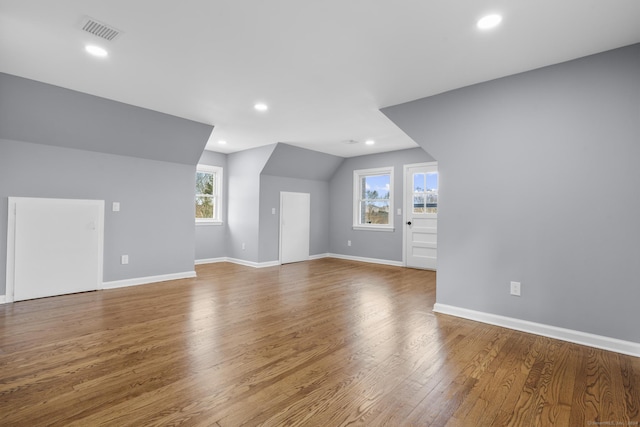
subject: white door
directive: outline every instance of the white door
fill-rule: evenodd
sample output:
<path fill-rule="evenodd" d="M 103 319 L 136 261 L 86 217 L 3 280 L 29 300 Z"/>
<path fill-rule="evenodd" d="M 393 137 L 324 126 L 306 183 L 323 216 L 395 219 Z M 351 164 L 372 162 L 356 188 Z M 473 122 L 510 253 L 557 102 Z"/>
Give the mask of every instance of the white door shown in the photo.
<path fill-rule="evenodd" d="M 282 264 L 308 260 L 309 256 L 310 232 L 310 193 L 280 192 L 280 263 Z"/>
<path fill-rule="evenodd" d="M 10 198 L 9 240 L 8 273 L 7 288 L 11 287 L 14 301 L 100 289 L 102 282 L 104 201 L 22 198 Z"/>
<path fill-rule="evenodd" d="M 405 240 L 405 262 L 408 267 L 436 270 L 437 262 L 437 221 L 438 199 L 438 178 L 437 163 L 428 163 L 405 166 Z"/>

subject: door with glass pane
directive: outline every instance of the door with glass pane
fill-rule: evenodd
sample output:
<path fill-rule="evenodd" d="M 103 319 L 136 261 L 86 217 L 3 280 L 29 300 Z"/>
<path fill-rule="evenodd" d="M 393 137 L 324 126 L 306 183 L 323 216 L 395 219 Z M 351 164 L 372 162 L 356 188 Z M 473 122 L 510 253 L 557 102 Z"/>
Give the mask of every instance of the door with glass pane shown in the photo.
<path fill-rule="evenodd" d="M 438 200 L 438 178 L 437 163 L 428 163 L 405 166 L 405 236 L 405 262 L 408 267 L 436 270 L 437 262 L 437 222 Z"/>

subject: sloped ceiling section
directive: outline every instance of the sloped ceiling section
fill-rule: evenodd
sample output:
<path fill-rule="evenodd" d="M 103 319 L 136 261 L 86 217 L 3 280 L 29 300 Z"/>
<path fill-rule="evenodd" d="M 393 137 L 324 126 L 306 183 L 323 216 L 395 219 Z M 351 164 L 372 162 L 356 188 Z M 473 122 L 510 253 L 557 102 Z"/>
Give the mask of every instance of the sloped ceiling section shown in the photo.
<path fill-rule="evenodd" d="M 70 148 L 184 164 L 197 164 L 212 131 L 213 126 L 94 96 L 7 74 L 0 72 L 0 138 Z"/>
<path fill-rule="evenodd" d="M 278 143 L 268 161 L 263 169 L 261 174 L 266 175 L 312 180 L 327 181 L 331 178 L 338 167 L 344 161 L 343 157 L 336 156 L 302 148 L 282 143 Z"/>

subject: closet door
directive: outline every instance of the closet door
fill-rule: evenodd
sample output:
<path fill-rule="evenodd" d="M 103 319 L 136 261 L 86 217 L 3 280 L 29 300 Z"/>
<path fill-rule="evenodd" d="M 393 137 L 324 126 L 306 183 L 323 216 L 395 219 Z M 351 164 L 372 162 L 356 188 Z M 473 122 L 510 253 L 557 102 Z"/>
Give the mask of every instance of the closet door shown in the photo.
<path fill-rule="evenodd" d="M 34 198 L 9 198 L 11 228 L 11 209 L 13 209 L 13 288 L 15 301 L 101 289 L 103 261 L 103 231 L 104 201 L 93 200 L 38 199 Z"/>
<path fill-rule="evenodd" d="M 304 261 L 309 259 L 310 245 L 310 193 L 305 193 L 281 192 L 280 215 L 280 264 Z"/>

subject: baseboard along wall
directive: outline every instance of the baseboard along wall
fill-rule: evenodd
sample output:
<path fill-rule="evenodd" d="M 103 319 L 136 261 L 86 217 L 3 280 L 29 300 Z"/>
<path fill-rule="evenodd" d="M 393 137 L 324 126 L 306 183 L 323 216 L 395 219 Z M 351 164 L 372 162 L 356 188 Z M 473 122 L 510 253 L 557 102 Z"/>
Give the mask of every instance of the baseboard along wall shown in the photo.
<path fill-rule="evenodd" d="M 640 343 L 617 339 L 524 320 L 462 308 L 445 304 L 436 303 L 433 308 L 434 312 L 458 317 L 515 330 L 615 352 L 640 358 Z M 117 281 L 103 282 L 102 289 L 113 289 L 179 279 L 196 277 L 196 271 L 177 273 L 121 280 Z M 226 257 L 196 260 L 195 265 L 225 262 L 256 268 L 270 267 L 280 265 L 279 261 L 272 261 L 260 263 Z M 310 260 L 325 258 L 333 258 L 387 265 L 396 266 L 403 266 L 402 262 L 328 253 L 309 256 Z M 5 295 L 0 295 L 0 304 L 7 303 Z"/>
<path fill-rule="evenodd" d="M 401 261 L 396 261 L 372 258 L 361 257 L 329 253 L 310 255 L 308 260 L 315 260 L 325 258 L 334 258 L 354 261 L 378 264 L 396 266 L 402 267 L 405 264 Z M 227 262 L 257 268 L 263 268 L 281 265 L 279 260 L 263 262 L 256 262 L 226 257 L 218 257 L 220 258 L 201 259 L 195 261 L 195 265 L 212 264 L 210 263 Z"/>
<path fill-rule="evenodd" d="M 196 277 L 196 271 L 189 271 L 187 272 L 175 273 L 169 274 L 127 279 L 115 281 L 103 282 L 102 289 L 112 289 L 147 284 L 180 279 Z"/>
<path fill-rule="evenodd" d="M 434 312 L 463 318 L 484 323 L 533 334 L 547 337 L 619 353 L 636 357 L 640 357 L 640 343 L 622 340 L 553 326 L 544 324 L 482 312 L 444 304 L 436 303 L 433 308 Z"/>

